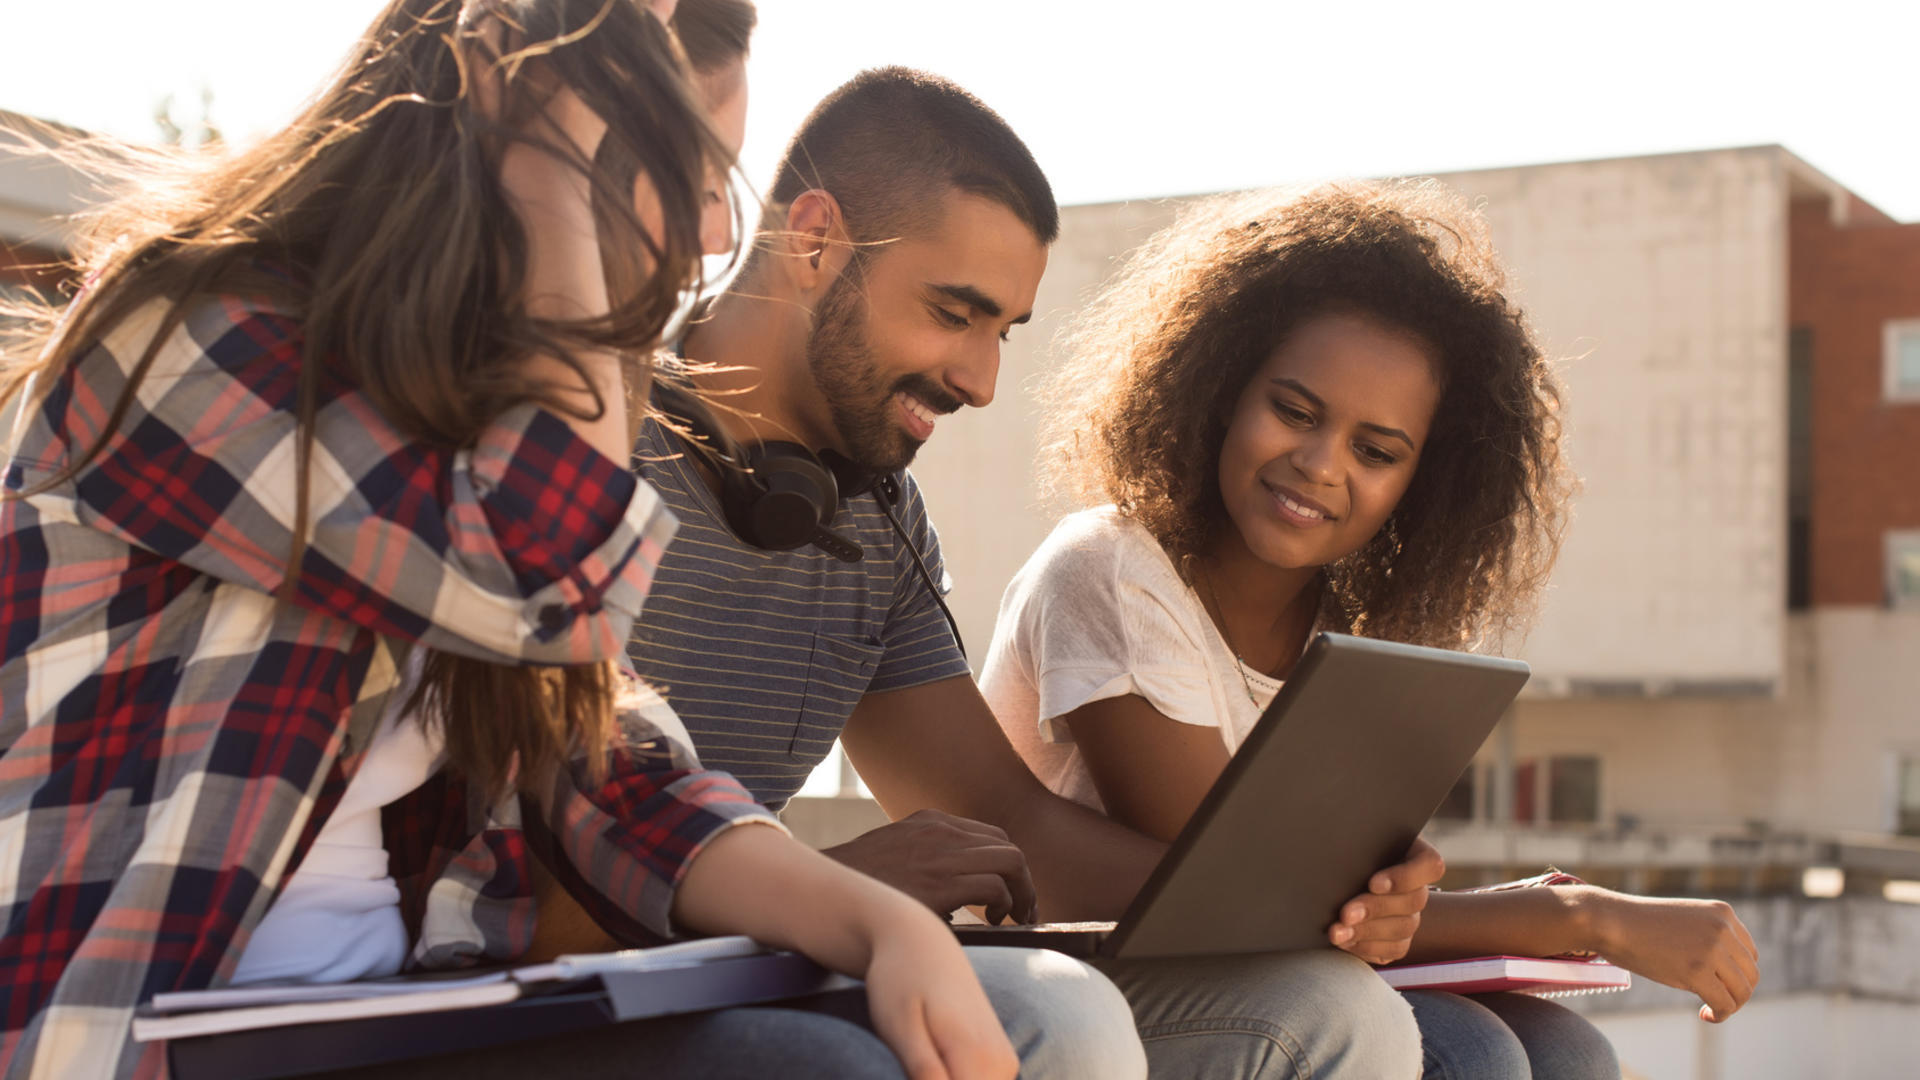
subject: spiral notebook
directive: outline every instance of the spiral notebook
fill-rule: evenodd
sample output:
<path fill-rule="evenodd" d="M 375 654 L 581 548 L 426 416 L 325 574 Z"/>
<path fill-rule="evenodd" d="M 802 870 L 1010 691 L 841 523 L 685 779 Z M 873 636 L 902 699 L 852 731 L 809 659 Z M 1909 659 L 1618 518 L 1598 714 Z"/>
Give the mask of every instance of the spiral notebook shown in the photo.
<path fill-rule="evenodd" d="M 1630 972 L 1600 959 L 1489 956 L 1452 961 L 1393 965 L 1376 969 L 1387 982 L 1398 990 L 1430 989 L 1462 994 L 1516 992 L 1552 997 L 1621 991 L 1632 985 Z"/>

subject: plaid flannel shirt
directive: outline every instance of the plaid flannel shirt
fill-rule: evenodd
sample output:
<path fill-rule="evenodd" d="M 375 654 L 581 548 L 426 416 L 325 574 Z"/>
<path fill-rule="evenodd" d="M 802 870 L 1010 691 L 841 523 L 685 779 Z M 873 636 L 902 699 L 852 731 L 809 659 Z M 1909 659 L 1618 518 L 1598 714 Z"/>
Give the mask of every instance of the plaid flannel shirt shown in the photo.
<path fill-rule="evenodd" d="M 232 973 L 252 931 L 349 782 L 413 645 L 505 663 L 570 664 L 619 657 L 674 521 L 652 490 L 581 441 L 563 421 L 530 405 L 509 411 L 458 454 L 407 442 L 352 388 L 332 382 L 322 390 L 312 457 L 309 547 L 296 571 L 287 566 L 295 511 L 295 396 L 302 327 L 264 304 L 227 297 L 198 302 L 166 339 L 122 424 L 106 433 L 109 411 L 165 310 L 157 303 L 129 318 L 23 405 L 4 479 L 12 494 L 39 486 L 105 433 L 106 449 L 75 475 L 37 494 L 0 503 L 0 905 L 0 1071 L 9 1077 L 152 1077 L 165 1073 L 159 1051 L 128 1041 L 132 1009 L 157 991 L 220 986 Z M 489 802 L 444 771 L 384 813 L 385 834 L 418 966 L 447 966 L 519 955 L 532 937 L 529 846 L 566 859 L 558 871 L 608 927 L 638 942 L 666 936 L 672 893 L 693 853 L 731 824 L 772 819 L 729 775 L 701 771 L 676 717 L 637 682 L 620 715 L 627 737 L 597 784 L 578 761 L 537 797 Z M 276 604 L 275 591 L 294 572 L 296 602 Z"/>

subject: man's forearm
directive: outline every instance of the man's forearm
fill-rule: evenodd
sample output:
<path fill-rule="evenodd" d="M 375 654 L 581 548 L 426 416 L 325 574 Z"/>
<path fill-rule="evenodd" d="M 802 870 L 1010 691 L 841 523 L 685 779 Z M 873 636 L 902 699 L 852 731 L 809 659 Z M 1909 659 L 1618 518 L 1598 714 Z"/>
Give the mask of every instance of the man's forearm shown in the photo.
<path fill-rule="evenodd" d="M 1163 854 L 1166 846 L 1048 791 L 1015 752 L 968 674 L 916 687 L 866 695 L 841 733 L 844 748 L 896 825 L 913 812 L 929 809 L 997 827 L 1020 851 L 1036 888 L 1040 918 L 1073 921 L 1118 919 Z"/>
<path fill-rule="evenodd" d="M 1118 920 L 1166 851 L 1166 845 L 1136 832 L 1095 811 L 1055 795 L 1036 785 L 1037 790 L 1001 818 L 1010 837 L 1025 852 L 1038 894 L 1039 915 L 1043 920 L 1060 921 Z"/>

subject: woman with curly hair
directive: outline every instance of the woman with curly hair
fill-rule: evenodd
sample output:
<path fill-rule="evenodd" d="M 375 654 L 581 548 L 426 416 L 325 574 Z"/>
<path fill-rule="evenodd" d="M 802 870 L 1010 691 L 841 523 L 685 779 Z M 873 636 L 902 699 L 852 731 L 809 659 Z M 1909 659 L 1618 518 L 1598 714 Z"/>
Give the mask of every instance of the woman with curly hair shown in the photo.
<path fill-rule="evenodd" d="M 1490 648 L 1525 625 L 1558 549 L 1571 482 L 1559 453 L 1558 384 L 1506 288 L 1482 220 L 1436 184 L 1402 182 L 1220 198 L 1196 206 L 1138 250 L 1066 337 L 1066 360 L 1047 385 L 1046 487 L 1083 507 L 1058 526 L 1007 589 L 982 677 L 983 691 L 1015 746 L 1047 785 L 1164 842 L 1173 840 L 1318 630 L 1448 648 Z M 1371 963 L 1495 954 L 1596 953 L 1645 976 L 1698 994 L 1704 1019 L 1723 1020 L 1747 1000 L 1757 976 L 1751 939 L 1725 903 L 1627 897 L 1557 876 L 1541 887 L 1425 897 L 1361 896 L 1344 907 L 1327 940 Z M 1409 993 L 1426 1045 L 1428 1076 L 1617 1077 L 1619 1068 L 1604 1037 L 1578 1016 L 1538 997 Z"/>

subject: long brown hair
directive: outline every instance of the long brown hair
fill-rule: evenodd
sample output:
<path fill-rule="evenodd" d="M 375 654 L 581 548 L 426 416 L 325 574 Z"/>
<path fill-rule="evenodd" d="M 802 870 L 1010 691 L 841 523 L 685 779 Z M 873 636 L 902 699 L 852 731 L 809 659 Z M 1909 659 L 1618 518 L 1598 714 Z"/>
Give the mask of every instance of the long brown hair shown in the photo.
<path fill-rule="evenodd" d="M 709 76 L 747 55 L 758 18 L 756 5 L 750 0 L 683 0 L 676 8 L 671 23 L 693 72 L 698 75 Z"/>
<path fill-rule="evenodd" d="M 1557 553 L 1572 482 L 1560 456 L 1559 387 L 1522 314 L 1505 296 L 1505 278 L 1481 218 L 1461 200 L 1432 182 L 1346 183 L 1305 192 L 1261 192 L 1202 201 L 1139 249 L 1061 339 L 1065 360 L 1048 380 L 1043 482 L 1051 493 L 1080 503 L 1109 502 L 1143 524 L 1182 567 L 1230 526 L 1216 472 L 1233 405 L 1258 368 L 1300 325 L 1329 311 L 1357 311 L 1412 333 L 1438 356 L 1442 396 L 1416 475 L 1385 528 L 1360 550 L 1326 569 L 1322 624 L 1385 639 L 1457 648 L 1523 628 Z"/>
<path fill-rule="evenodd" d="M 708 162 L 731 163 L 687 85 L 684 56 L 660 20 L 627 0 L 391 0 L 333 81 L 290 126 L 248 150 L 225 158 L 181 152 L 87 157 L 86 165 L 130 193 L 94 216 L 75 259 L 89 283 L 65 312 L 34 310 L 0 381 L 0 405 L 17 395 L 36 373 L 43 388 L 114 325 L 155 299 L 172 305 L 104 425 L 109 434 L 122 424 L 136 388 L 191 301 L 214 291 L 265 296 L 305 323 L 299 397 L 298 510 L 282 601 L 291 601 L 309 527 L 308 474 L 317 392 L 324 379 L 338 378 L 359 391 L 405 436 L 440 449 L 467 446 L 504 410 L 530 400 L 589 419 L 594 417 L 567 403 L 560 387 L 523 375 L 524 359 L 539 353 L 561 358 L 585 386 L 594 385 L 578 355 L 590 350 L 638 356 L 653 347 L 699 269 L 698 206 Z M 598 761 L 613 735 L 612 698 L 618 677 L 611 663 L 551 668 L 511 666 L 432 652 L 412 704 L 443 725 L 450 762 L 476 784 L 503 791 L 517 764 L 522 785 L 534 784 L 567 755 Z M 610 284 L 611 310 L 602 317 L 564 321 L 535 318 L 524 307 L 527 237 L 496 176 L 500 154 L 513 140 L 533 144 L 582 171 L 593 185 L 602 247 L 644 253 L 651 270 Z M 571 88 L 609 127 L 596 160 L 527 133 L 555 83 Z M 645 228 L 633 207 L 634 183 L 643 171 L 657 195 L 665 227 Z M 475 90 L 482 82 L 499 91 L 495 107 L 481 108 Z M 68 476 L 98 455 L 105 437 L 67 467 Z"/>

